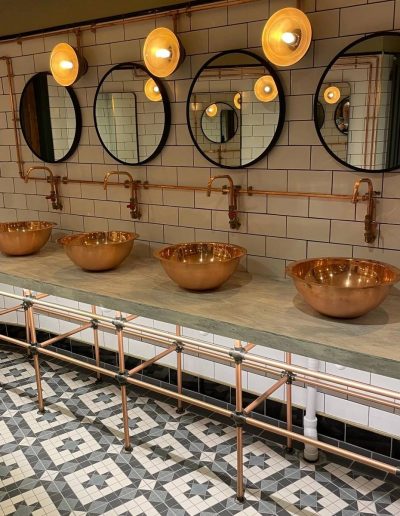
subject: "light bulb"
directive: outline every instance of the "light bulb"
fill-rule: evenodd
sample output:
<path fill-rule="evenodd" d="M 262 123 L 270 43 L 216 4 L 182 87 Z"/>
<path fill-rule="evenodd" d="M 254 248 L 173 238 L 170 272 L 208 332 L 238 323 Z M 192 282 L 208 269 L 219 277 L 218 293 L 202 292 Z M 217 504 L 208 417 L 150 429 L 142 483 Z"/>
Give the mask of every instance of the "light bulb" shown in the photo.
<path fill-rule="evenodd" d="M 267 93 L 269 93 L 273 90 L 272 89 L 271 87 L 267 85 L 267 86 L 264 87 L 264 91 Z"/>
<path fill-rule="evenodd" d="M 328 95 L 329 98 L 333 98 L 334 97 L 334 93 L 333 92 L 329 92 Z"/>
<path fill-rule="evenodd" d="M 65 70 L 69 70 L 73 69 L 73 63 L 71 61 L 67 60 L 61 60 L 59 64 L 61 68 Z"/>
<path fill-rule="evenodd" d="M 155 93 L 159 93 L 160 91 L 158 86 L 155 86 L 153 89 L 153 90 Z"/>
<path fill-rule="evenodd" d="M 164 48 L 157 48 L 155 52 L 155 56 L 158 58 L 163 58 L 167 59 L 171 57 L 172 55 L 172 54 L 171 50 Z"/>
<path fill-rule="evenodd" d="M 283 32 L 281 36 L 281 40 L 285 43 L 289 45 L 293 45 L 297 42 L 298 38 L 298 37 L 295 33 L 291 32 Z"/>

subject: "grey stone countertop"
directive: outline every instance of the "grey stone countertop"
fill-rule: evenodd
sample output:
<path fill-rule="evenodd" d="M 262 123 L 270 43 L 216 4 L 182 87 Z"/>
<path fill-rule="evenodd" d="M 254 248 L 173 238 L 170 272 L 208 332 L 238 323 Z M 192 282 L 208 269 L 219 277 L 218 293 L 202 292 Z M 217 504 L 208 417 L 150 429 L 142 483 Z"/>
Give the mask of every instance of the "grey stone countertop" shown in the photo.
<path fill-rule="evenodd" d="M 0 257 L 0 282 L 104 307 L 180 325 L 314 358 L 381 374 L 400 379 L 400 296 L 391 294 L 382 305 L 365 316 L 352 320 L 335 320 L 319 315 L 303 301 L 290 281 L 271 279 L 238 271 L 221 289 L 210 292 L 189 292 L 178 287 L 169 279 L 158 262 L 152 259 L 138 259 L 131 256 L 116 270 L 101 273 L 85 272 L 76 267 L 56 245 L 50 243 L 36 255 L 24 257 Z"/>

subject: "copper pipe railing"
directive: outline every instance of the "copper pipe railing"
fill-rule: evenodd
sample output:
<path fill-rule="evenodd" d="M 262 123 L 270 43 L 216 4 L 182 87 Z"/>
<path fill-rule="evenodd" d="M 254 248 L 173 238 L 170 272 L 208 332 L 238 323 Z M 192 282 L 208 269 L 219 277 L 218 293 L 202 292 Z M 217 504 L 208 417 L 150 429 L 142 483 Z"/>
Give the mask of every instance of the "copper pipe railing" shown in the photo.
<path fill-rule="evenodd" d="M 46 347 L 62 340 L 78 333 L 92 327 L 92 323 L 87 323 L 83 325 L 68 332 L 58 335 L 43 342 L 41 344 L 42 347 Z"/>
<path fill-rule="evenodd" d="M 285 375 L 273 385 L 257 398 L 246 407 L 243 411 L 246 414 L 250 414 L 257 406 L 268 398 L 282 386 L 286 384 L 287 382 L 287 375 Z"/>
<path fill-rule="evenodd" d="M 177 336 L 164 331 L 146 328 L 127 322 L 118 311 L 114 319 L 105 316 L 87 312 L 69 307 L 63 307 L 37 299 L 29 293 L 24 292 L 24 296 L 0 292 L 1 295 L 22 301 L 27 314 L 28 333 L 32 341 L 28 343 L 0 335 L 0 339 L 33 351 L 39 410 L 43 410 L 44 406 L 39 361 L 40 354 L 62 360 L 70 364 L 89 369 L 99 375 L 103 374 L 117 380 L 121 387 L 122 414 L 124 431 L 124 449 L 131 450 L 126 388 L 127 384 L 133 385 L 174 398 L 181 402 L 189 403 L 233 418 L 236 426 L 237 442 L 237 497 L 240 502 L 244 500 L 243 451 L 243 425 L 247 424 L 286 437 L 288 443 L 294 440 L 328 451 L 396 475 L 400 472 L 395 466 L 359 455 L 298 434 L 288 429 L 273 426 L 250 417 L 243 411 L 242 388 L 242 365 L 246 360 L 250 363 L 255 362 L 269 369 L 283 369 L 285 378 L 281 378 L 281 385 L 297 372 L 311 377 L 316 376 L 330 382 L 336 381 L 355 388 L 373 392 L 396 399 L 400 399 L 399 393 L 322 373 L 308 370 L 292 364 L 290 355 L 286 354 L 285 363 L 279 362 L 258 357 L 250 357 L 240 341 L 236 341 L 234 351 L 180 336 L 176 341 Z M 157 336 L 165 341 L 170 340 L 169 350 L 158 354 L 158 358 L 176 349 L 177 342 L 181 351 L 188 346 L 192 347 L 205 348 L 209 354 L 213 351 L 230 356 L 235 361 L 236 381 L 236 408 L 234 412 L 164 388 L 152 385 L 132 377 L 125 370 L 123 334 L 129 328 L 151 337 Z M 35 305 L 40 306 L 54 307 L 60 311 L 64 310 L 76 317 L 114 326 L 118 344 L 119 367 L 120 371 L 116 373 L 100 367 L 62 354 L 56 353 L 36 342 L 35 324 L 33 314 L 33 306 Z M 291 401 L 287 396 L 288 410 L 292 410 Z M 275 383 L 275 391 L 280 382 Z"/>
<path fill-rule="evenodd" d="M 128 376 L 132 376 L 140 372 L 144 369 L 158 361 L 171 353 L 176 351 L 176 346 L 171 346 L 171 347 L 167 349 L 153 357 L 149 359 L 128 371 Z"/>

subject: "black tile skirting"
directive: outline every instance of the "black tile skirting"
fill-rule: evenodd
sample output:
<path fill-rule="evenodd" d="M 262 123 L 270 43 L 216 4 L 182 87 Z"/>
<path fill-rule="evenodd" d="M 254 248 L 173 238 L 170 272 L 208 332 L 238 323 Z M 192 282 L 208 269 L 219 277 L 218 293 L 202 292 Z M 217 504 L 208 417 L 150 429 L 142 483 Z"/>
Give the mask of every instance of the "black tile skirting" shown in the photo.
<path fill-rule="evenodd" d="M 318 432 L 320 440 L 341 448 L 355 451 L 369 457 L 389 462 L 400 468 L 400 440 L 358 427 L 318 413 Z M 187 373 L 183 372 L 183 390 L 192 396 L 234 410 L 235 400 L 235 388 Z M 175 369 L 157 364 L 152 364 L 136 376 L 142 380 L 175 390 L 177 382 Z M 257 407 L 253 415 L 270 424 L 282 427 L 286 427 L 286 404 L 273 400 L 266 400 Z M 83 357 L 90 361 L 94 361 L 94 350 L 93 345 L 66 338 L 49 347 L 58 352 Z M 25 341 L 25 328 L 18 325 L 0 323 L 0 334 L 6 335 Z M 117 353 L 100 347 L 100 361 L 102 366 L 113 367 L 117 370 Z M 304 410 L 298 407 L 293 407 L 293 430 L 302 434 Z M 127 354 L 125 359 L 127 369 L 131 369 L 143 361 Z M 42 342 L 56 335 L 42 330 L 37 330 L 37 341 Z M 285 439 L 281 436 L 263 431 L 263 435 L 276 442 L 284 443 Z M 243 400 L 245 405 L 257 398 L 254 394 L 243 391 Z M 302 447 L 301 443 L 295 442 L 295 447 Z M 257 433 L 261 433 L 258 429 L 253 429 Z"/>

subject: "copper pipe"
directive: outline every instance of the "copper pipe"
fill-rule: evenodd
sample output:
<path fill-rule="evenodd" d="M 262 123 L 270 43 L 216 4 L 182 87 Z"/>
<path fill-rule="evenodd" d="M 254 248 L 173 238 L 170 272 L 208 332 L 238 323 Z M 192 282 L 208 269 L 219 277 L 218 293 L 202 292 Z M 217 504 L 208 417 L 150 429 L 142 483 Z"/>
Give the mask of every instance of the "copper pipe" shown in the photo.
<path fill-rule="evenodd" d="M 183 390 L 182 373 L 182 349 L 180 345 L 176 347 L 177 355 L 176 354 L 177 362 L 177 392 L 181 395 Z M 181 400 L 177 400 L 177 413 L 181 415 L 184 411 L 183 404 Z M 176 325 L 176 336 L 179 337 L 181 336 L 181 327 L 178 325 Z"/>
<path fill-rule="evenodd" d="M 0 316 L 5 315 L 12 312 L 20 310 L 23 308 L 21 304 L 14 306 L 0 311 Z"/>
<path fill-rule="evenodd" d="M 52 204 L 53 210 L 62 210 L 63 207 L 60 198 L 59 192 L 58 185 L 60 181 L 60 177 L 54 175 L 50 169 L 46 166 L 31 166 L 28 170 L 24 176 L 24 181 L 27 183 L 29 179 L 30 175 L 33 171 L 40 170 L 44 171 L 47 175 L 45 180 L 50 183 L 51 186 L 50 195 L 46 196 L 46 199 L 50 200 Z"/>
<path fill-rule="evenodd" d="M 35 325 L 33 314 L 33 306 L 32 304 L 27 307 L 27 316 L 29 331 L 32 341 L 32 345 L 36 346 L 36 353 L 33 354 L 33 362 L 34 366 L 36 383 L 37 387 L 38 409 L 40 413 L 44 413 L 44 403 L 42 386 L 41 379 L 40 366 L 39 359 L 39 355 L 37 351 L 39 348 L 37 341 Z"/>
<path fill-rule="evenodd" d="M 253 349 L 256 345 L 256 344 L 251 343 L 247 343 L 247 345 L 243 348 L 246 353 Z"/>
<path fill-rule="evenodd" d="M 127 451 L 132 451 L 129 432 L 129 418 L 127 404 L 127 393 L 125 384 L 121 384 L 120 388 L 121 390 L 122 415 L 123 417 L 124 439 L 124 449 Z M 116 326 L 116 332 L 118 344 L 119 368 L 119 374 L 125 376 L 125 362 L 123 342 L 123 334 L 121 326 Z M 116 317 L 121 319 L 121 312 L 116 312 Z"/>
<path fill-rule="evenodd" d="M 356 205 L 360 198 L 359 190 L 361 183 L 366 183 L 368 188 L 366 198 L 368 202 L 367 207 L 367 213 L 364 220 L 365 230 L 364 236 L 367 243 L 371 243 L 374 242 L 377 236 L 376 209 L 376 202 L 374 196 L 374 192 L 373 185 L 372 181 L 368 178 L 363 178 L 355 182 L 354 187 L 353 194 L 353 198 L 352 200 Z"/>
<path fill-rule="evenodd" d="M 243 464 L 244 460 L 243 455 L 244 454 L 243 447 L 243 423 L 236 421 L 237 455 L 237 474 L 236 497 L 240 503 L 244 502 L 244 479 Z M 236 408 L 236 414 L 239 416 L 243 416 L 243 401 L 242 378 L 242 363 L 241 359 L 237 359 L 235 362 Z M 241 350 L 241 341 L 236 340 L 234 346 L 236 350 Z"/>
<path fill-rule="evenodd" d="M 148 13 L 111 21 L 99 22 L 92 24 L 83 24 L 78 27 L 53 30 L 45 33 L 42 32 L 38 34 L 17 36 L 1 41 L 0 44 L 12 41 L 17 41 L 28 40 L 59 35 L 74 33 L 78 29 L 81 31 L 94 31 L 119 25 L 125 25 L 146 20 L 154 20 L 157 15 L 157 18 L 165 17 L 183 15 L 189 15 L 192 13 L 206 10 L 210 10 L 227 6 L 227 0 L 222 0 L 199 5 L 190 5 L 190 3 L 181 8 L 171 8 L 163 11 L 153 10 Z M 229 0 L 229 6 L 248 4 L 256 0 Z"/>
<path fill-rule="evenodd" d="M 171 346 L 171 347 L 142 363 L 128 371 L 128 375 L 131 376 L 141 371 L 150 365 L 151 365 L 166 356 L 170 354 L 176 350 L 176 346 Z"/>
<path fill-rule="evenodd" d="M 55 343 L 63 339 L 73 335 L 87 329 L 92 327 L 92 323 L 88 323 L 63 334 L 58 335 L 41 343 L 41 347 L 46 347 Z"/>
<path fill-rule="evenodd" d="M 8 343 L 16 345 L 20 347 L 26 348 L 30 348 L 30 344 L 27 343 L 19 340 L 17 339 L 12 338 L 5 335 L 0 334 L 0 340 L 2 340 Z"/>
<path fill-rule="evenodd" d="M 292 379 L 291 374 L 289 371 L 287 374 L 286 389 L 285 387 L 286 393 L 286 404 L 287 426 L 287 430 L 292 432 Z M 285 354 L 285 361 L 287 365 L 291 365 L 292 357 L 291 353 L 287 352 Z M 293 447 L 292 439 L 289 436 L 287 439 L 287 451 L 290 452 L 292 451 Z"/>
<path fill-rule="evenodd" d="M 124 175 L 128 177 L 128 180 L 123 184 L 125 188 L 130 186 L 131 191 L 129 204 L 126 206 L 130 209 L 131 219 L 140 219 L 142 215 L 140 211 L 138 197 L 138 186 L 140 185 L 140 181 L 135 181 L 130 173 L 126 171 L 111 171 L 106 173 L 104 178 L 103 185 L 105 191 L 110 183 L 109 182 L 109 177 L 113 175 L 118 175 L 116 176 Z M 122 185 L 118 181 L 117 185 Z"/>
<path fill-rule="evenodd" d="M 18 116 L 17 103 L 16 98 L 14 82 L 14 74 L 13 70 L 12 59 L 6 56 L 2 56 L 0 59 L 6 62 L 10 101 L 12 114 L 14 134 L 19 175 L 22 179 L 24 176 L 24 164 L 22 159 L 20 134 L 18 130 L 18 124 L 17 126 Z"/>
<path fill-rule="evenodd" d="M 262 394 L 259 396 L 245 408 L 244 407 L 244 412 L 245 414 L 249 414 L 261 403 L 268 398 L 275 392 L 283 385 L 287 383 L 287 375 L 285 375 L 273 385 Z"/>
<path fill-rule="evenodd" d="M 223 187 L 222 191 L 227 190 L 229 195 L 229 203 L 228 210 L 229 224 L 232 229 L 239 229 L 241 225 L 238 216 L 238 199 L 237 194 L 240 189 L 239 186 L 234 185 L 233 181 L 230 175 L 218 175 L 210 178 L 208 182 L 207 189 L 207 196 L 210 197 L 212 184 L 216 179 L 227 179 L 229 183 L 229 187 Z"/>
<path fill-rule="evenodd" d="M 93 340 L 94 346 L 95 360 L 96 366 L 100 366 L 100 350 L 99 346 L 98 329 L 98 324 L 95 320 L 97 312 L 96 311 L 96 306 L 92 304 L 91 310 L 92 308 L 92 313 L 94 317 L 94 323 L 92 323 L 93 331 Z M 101 379 L 101 375 L 97 371 L 96 375 L 99 382 Z"/>

